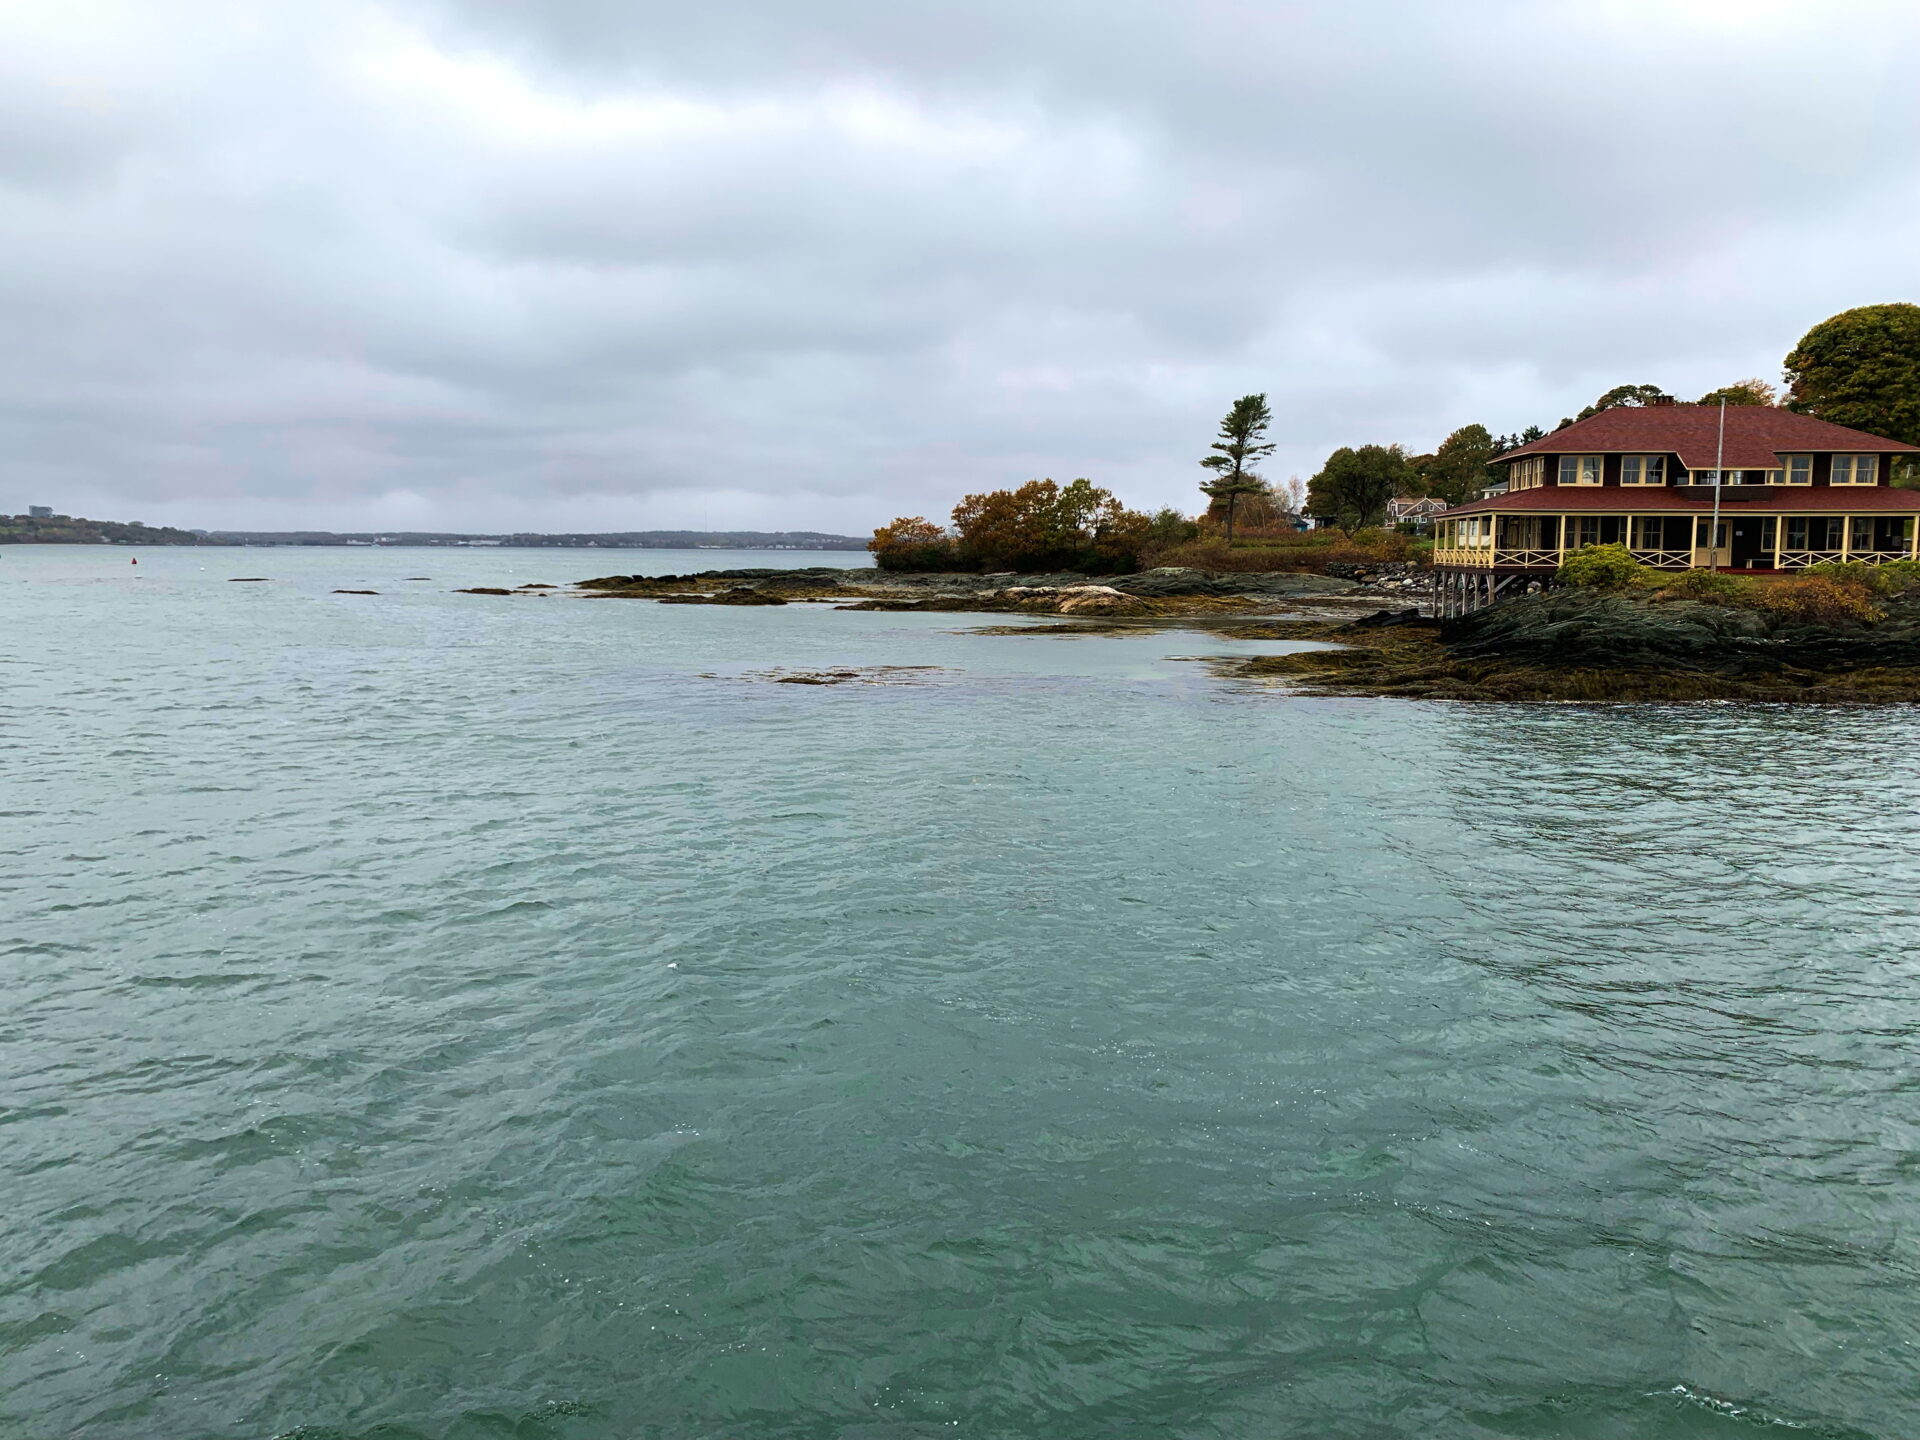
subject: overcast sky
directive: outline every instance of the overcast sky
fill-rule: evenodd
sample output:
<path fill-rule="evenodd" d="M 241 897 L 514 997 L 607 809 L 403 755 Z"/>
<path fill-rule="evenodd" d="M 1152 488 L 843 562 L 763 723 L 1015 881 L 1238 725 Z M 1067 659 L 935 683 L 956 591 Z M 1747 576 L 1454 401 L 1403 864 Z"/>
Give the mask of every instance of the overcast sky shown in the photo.
<path fill-rule="evenodd" d="M 1810 324 L 1851 305 L 1920 297 L 1920 5 L 1902 0 L 535 0 L 0 0 L 0 511 L 43 502 L 72 513 L 201 526 L 562 530 L 695 526 L 863 531 L 900 513 L 943 515 L 962 491 L 1086 474 L 1139 506 L 1198 506 L 1196 460 L 1234 396 L 1266 390 L 1276 411 L 1274 477 L 1310 474 L 1336 445 L 1394 441 L 1427 450 L 1458 424 L 1550 425 L 1616 382 L 1657 382 L 1686 397 L 1749 374 L 1777 380 L 1783 354 Z"/>

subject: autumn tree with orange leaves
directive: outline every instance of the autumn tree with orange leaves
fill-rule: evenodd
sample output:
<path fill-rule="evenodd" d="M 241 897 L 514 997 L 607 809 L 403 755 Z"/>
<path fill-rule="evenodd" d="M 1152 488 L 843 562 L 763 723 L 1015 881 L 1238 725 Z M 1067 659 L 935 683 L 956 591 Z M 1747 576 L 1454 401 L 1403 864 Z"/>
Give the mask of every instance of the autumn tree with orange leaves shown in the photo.
<path fill-rule="evenodd" d="M 869 546 L 880 568 L 893 570 L 942 569 L 1037 571 L 1070 570 L 1085 573 L 1118 573 L 1138 568 L 1140 552 L 1151 536 L 1152 520 L 1127 508 L 1109 492 L 1082 477 L 1063 487 L 1050 479 L 1032 481 L 1015 489 L 968 495 L 954 508 L 950 533 L 921 517 L 904 517 L 876 530 Z"/>

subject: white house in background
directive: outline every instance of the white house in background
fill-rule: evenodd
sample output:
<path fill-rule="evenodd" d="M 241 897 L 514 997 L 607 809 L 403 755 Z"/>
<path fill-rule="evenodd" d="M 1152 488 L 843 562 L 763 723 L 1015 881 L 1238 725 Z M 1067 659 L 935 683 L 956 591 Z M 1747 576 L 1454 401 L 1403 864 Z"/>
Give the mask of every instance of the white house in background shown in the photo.
<path fill-rule="evenodd" d="M 1430 526 L 1433 517 L 1442 513 L 1448 509 L 1446 502 L 1436 497 L 1426 496 L 1421 497 L 1399 496 L 1388 502 L 1386 516 L 1388 526 L 1406 523 L 1414 524 L 1424 529 Z"/>

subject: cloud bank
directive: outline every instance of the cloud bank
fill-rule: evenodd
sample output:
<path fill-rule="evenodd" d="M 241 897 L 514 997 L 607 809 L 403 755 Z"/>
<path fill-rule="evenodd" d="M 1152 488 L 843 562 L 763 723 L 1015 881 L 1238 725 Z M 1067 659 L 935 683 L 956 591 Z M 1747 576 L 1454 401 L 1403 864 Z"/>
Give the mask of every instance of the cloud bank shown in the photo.
<path fill-rule="evenodd" d="M 1913 296 L 1920 241 L 1920 11 L 1905 0 L 1592 0 L 1588 3 L 1205 0 L 927 0 L 716 0 L 670 9 L 626 0 L 134 0 L 20 0 L 0 21 L 0 510 L 47 502 L 73 513 L 195 525 L 571 529 L 693 525 L 861 530 L 901 513 L 941 514 L 963 490 L 1085 473 L 1139 505 L 1198 506 L 1196 460 L 1234 395 L 1264 389 L 1276 410 L 1275 474 L 1310 473 L 1335 445 L 1395 440 L 1426 449 L 1457 424 L 1550 425 L 1616 382 L 1651 380 L 1683 394 L 1777 368 L 1798 334 L 1838 308 Z"/>

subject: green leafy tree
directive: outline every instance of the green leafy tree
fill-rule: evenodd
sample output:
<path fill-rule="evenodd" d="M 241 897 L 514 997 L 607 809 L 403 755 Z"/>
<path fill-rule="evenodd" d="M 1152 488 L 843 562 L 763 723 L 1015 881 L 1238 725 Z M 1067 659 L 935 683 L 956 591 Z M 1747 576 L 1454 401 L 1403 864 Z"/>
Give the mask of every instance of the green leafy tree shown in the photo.
<path fill-rule="evenodd" d="M 1499 437 L 1494 441 L 1496 457 L 1518 449 L 1535 441 L 1545 438 L 1546 432 L 1538 425 L 1530 425 L 1520 432 Z"/>
<path fill-rule="evenodd" d="M 1148 531 L 1150 540 L 1159 545 L 1172 545 L 1185 543 L 1197 539 L 1202 531 L 1199 524 L 1176 509 L 1166 506 L 1150 516 Z"/>
<path fill-rule="evenodd" d="M 1920 305 L 1902 302 L 1861 307 L 1844 311 L 1813 327 L 1785 359 L 1789 409 L 1897 441 L 1920 444 Z"/>
<path fill-rule="evenodd" d="M 1579 420 L 1584 420 L 1605 410 L 1623 406 L 1635 407 L 1674 403 L 1674 397 L 1658 386 L 1650 384 L 1627 384 L 1614 387 L 1600 396 L 1595 402 L 1583 408 L 1576 417 L 1563 418 L 1557 429 L 1563 429 Z"/>
<path fill-rule="evenodd" d="M 1498 444 L 1484 425 L 1472 424 L 1456 430 L 1445 439 L 1433 455 L 1424 457 L 1417 467 L 1426 493 L 1454 505 L 1462 504 L 1493 479 L 1490 464 L 1499 452 Z"/>
<path fill-rule="evenodd" d="M 1779 402 L 1777 388 L 1757 377 L 1741 381 L 1709 391 L 1695 403 L 1702 405 L 1717 406 L 1723 402 L 1729 406 L 1776 406 Z"/>
<path fill-rule="evenodd" d="M 1308 485 L 1308 510 L 1316 516 L 1330 519 L 1349 533 L 1383 523 L 1388 501 L 1411 490 L 1418 479 L 1401 445 L 1376 445 L 1336 449 Z"/>
<path fill-rule="evenodd" d="M 1272 454 L 1277 446 L 1264 440 L 1272 419 L 1265 394 L 1249 394 L 1237 400 L 1219 426 L 1218 439 L 1209 447 L 1213 453 L 1198 462 L 1219 478 L 1203 483 L 1200 488 L 1214 501 L 1225 502 L 1226 543 L 1232 544 L 1235 515 L 1241 497 L 1267 494 L 1266 484 L 1252 468 L 1254 463 Z"/>

